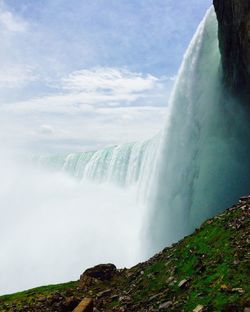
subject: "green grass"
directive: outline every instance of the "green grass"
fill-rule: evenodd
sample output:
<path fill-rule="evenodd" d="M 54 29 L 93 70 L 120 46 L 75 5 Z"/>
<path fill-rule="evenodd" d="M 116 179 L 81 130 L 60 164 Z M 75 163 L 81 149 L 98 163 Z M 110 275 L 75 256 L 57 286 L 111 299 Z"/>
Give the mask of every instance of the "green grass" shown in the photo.
<path fill-rule="evenodd" d="M 0 297 L 0 303 L 10 303 L 14 301 L 29 301 L 33 299 L 38 298 L 41 296 L 45 296 L 50 295 L 56 292 L 59 292 L 71 289 L 74 289 L 76 286 L 76 282 L 72 281 L 71 282 L 53 285 L 44 286 L 35 288 L 25 291 L 12 294 L 6 295 Z"/>

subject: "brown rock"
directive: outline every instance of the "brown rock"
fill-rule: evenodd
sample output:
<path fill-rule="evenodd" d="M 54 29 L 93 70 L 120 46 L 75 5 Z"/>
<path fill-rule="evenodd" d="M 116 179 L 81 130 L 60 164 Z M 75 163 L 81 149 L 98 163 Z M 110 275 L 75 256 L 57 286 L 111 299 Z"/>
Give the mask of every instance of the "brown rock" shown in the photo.
<path fill-rule="evenodd" d="M 101 264 L 96 266 L 95 266 L 86 270 L 80 277 L 79 285 L 81 289 L 82 288 L 86 286 L 89 286 L 99 281 L 107 281 L 112 279 L 113 277 L 117 272 L 116 266 L 113 264 Z"/>
<path fill-rule="evenodd" d="M 83 299 L 80 303 L 73 311 L 74 312 L 93 312 L 93 300 L 90 298 L 87 298 Z"/>

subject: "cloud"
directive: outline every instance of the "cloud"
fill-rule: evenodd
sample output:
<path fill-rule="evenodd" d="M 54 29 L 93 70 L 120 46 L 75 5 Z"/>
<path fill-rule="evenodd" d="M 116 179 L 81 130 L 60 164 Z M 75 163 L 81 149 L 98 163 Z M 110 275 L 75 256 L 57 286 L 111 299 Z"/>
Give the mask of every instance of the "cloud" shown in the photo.
<path fill-rule="evenodd" d="M 29 99 L 24 101 L 20 101 L 9 104 L 2 105 L 1 110 L 16 113 L 70 113 L 90 113 L 95 111 L 99 107 L 110 107 L 136 105 L 145 106 L 153 104 L 148 103 L 154 101 L 155 106 L 163 104 L 162 98 L 167 99 L 165 85 L 166 77 L 160 78 L 148 74 L 144 75 L 140 73 L 134 73 L 127 70 L 114 68 L 93 68 L 74 72 L 63 78 L 59 81 L 55 81 L 50 85 L 54 87 L 55 91 L 52 95 L 47 95 Z M 12 82 L 19 81 L 18 76 L 10 75 L 6 82 Z M 25 78 L 32 80 L 36 77 L 31 75 Z M 144 99 L 143 105 L 137 101 Z M 0 86 L 1 84 L 1 74 L 0 76 Z"/>
<path fill-rule="evenodd" d="M 0 73 L 0 88 L 16 88 L 23 87 L 24 85 L 37 80 L 39 79 L 37 74 L 35 74 L 35 70 L 31 67 L 26 65 L 20 64 L 15 64 L 17 65 L 13 65 L 3 66 Z"/>
<path fill-rule="evenodd" d="M 51 93 L 30 98 L 26 100 L 3 103 L 0 107 L 1 116 L 4 120 L 8 120 L 8 127 L 4 126 L 1 132 L 10 140 L 14 139 L 19 144 L 27 144 L 37 151 L 50 150 L 56 151 L 65 150 L 69 151 L 95 149 L 114 144 L 118 144 L 138 140 L 145 140 L 157 133 L 163 126 L 166 115 L 166 109 L 170 86 L 174 82 L 168 77 L 158 77 L 148 74 L 135 73 L 126 69 L 98 67 L 97 68 L 75 71 L 58 80 L 50 81 Z"/>
<path fill-rule="evenodd" d="M 11 12 L 3 8 L 3 4 L 0 3 L 0 23 L 4 28 L 6 30 L 10 32 L 24 32 L 26 31 L 28 27 L 28 23 L 20 18 L 21 17 L 16 16 Z"/>
<path fill-rule="evenodd" d="M 77 71 L 72 73 L 66 78 L 62 80 L 64 88 L 69 90 L 82 91 L 94 92 L 98 90 L 104 93 L 125 93 L 129 94 L 141 92 L 152 89 L 159 80 L 158 78 L 151 75 L 143 75 L 139 73 L 134 73 L 124 69 L 112 68 L 108 67 L 106 68 L 101 67 L 88 70 L 88 69 Z"/>

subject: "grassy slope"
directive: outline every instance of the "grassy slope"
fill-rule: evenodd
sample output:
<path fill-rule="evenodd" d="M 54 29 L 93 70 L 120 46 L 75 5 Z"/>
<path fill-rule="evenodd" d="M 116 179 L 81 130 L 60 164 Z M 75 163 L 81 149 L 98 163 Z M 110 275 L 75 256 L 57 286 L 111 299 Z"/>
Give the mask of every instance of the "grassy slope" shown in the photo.
<path fill-rule="evenodd" d="M 249 220 L 250 208 L 250 203 L 241 202 L 222 214 L 204 223 L 195 233 L 169 248 L 165 249 L 148 261 L 140 264 L 130 269 L 121 270 L 112 280 L 104 283 L 100 281 L 82 289 L 78 289 L 78 282 L 72 282 L 64 284 L 42 287 L 11 295 L 0 297 L 0 311 L 45 311 L 45 306 L 49 307 L 48 311 L 72 311 L 72 306 L 62 305 L 53 306 L 51 297 L 60 296 L 62 302 L 71 297 L 75 297 L 75 305 L 85 296 L 94 298 L 96 307 L 101 311 L 109 309 L 116 311 L 154 311 L 158 311 L 160 304 L 170 301 L 166 311 L 192 311 L 199 304 L 204 305 L 204 311 L 244 311 L 244 307 L 250 306 L 250 271 L 249 254 L 250 224 Z M 182 280 L 187 280 L 181 288 L 179 284 Z M 100 292 L 108 290 L 106 295 Z"/>

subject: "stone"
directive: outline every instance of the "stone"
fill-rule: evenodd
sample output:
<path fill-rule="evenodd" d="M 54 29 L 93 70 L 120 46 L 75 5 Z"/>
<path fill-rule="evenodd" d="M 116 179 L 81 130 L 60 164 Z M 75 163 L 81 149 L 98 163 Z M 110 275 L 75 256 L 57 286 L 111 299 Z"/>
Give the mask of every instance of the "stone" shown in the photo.
<path fill-rule="evenodd" d="M 204 306 L 202 305 L 197 305 L 195 309 L 194 308 L 193 312 L 203 312 L 204 310 Z"/>
<path fill-rule="evenodd" d="M 237 259 L 235 259 L 233 262 L 234 265 L 237 265 L 241 262 Z"/>
<path fill-rule="evenodd" d="M 99 292 L 96 296 L 98 299 L 104 297 L 111 295 L 112 291 L 111 289 L 106 289 L 108 290 L 105 290 L 101 292 Z"/>
<path fill-rule="evenodd" d="M 130 302 L 131 301 L 131 297 L 126 295 L 122 296 L 119 297 L 119 302 Z"/>
<path fill-rule="evenodd" d="M 90 298 L 86 298 L 84 299 L 80 302 L 80 304 L 72 311 L 75 312 L 93 312 L 93 308 L 94 308 L 93 304 L 93 300 Z"/>
<path fill-rule="evenodd" d="M 172 305 L 172 301 L 169 301 L 165 302 L 159 305 L 159 310 L 161 310 L 159 311 L 164 310 L 168 308 Z"/>
<path fill-rule="evenodd" d="M 84 271 L 84 272 L 80 277 L 79 285 L 81 288 L 87 286 L 94 284 L 95 282 L 102 281 L 108 281 L 112 279 L 113 277 L 117 272 L 116 266 L 113 264 L 101 264 L 96 266 L 95 266 Z"/>
<path fill-rule="evenodd" d="M 114 276 L 117 270 L 115 265 L 113 264 L 101 264 L 96 266 L 95 266 L 86 270 L 83 274 L 83 275 L 91 277 L 102 280 L 102 281 L 109 280 Z"/>
<path fill-rule="evenodd" d="M 46 297 L 42 296 L 38 298 L 37 301 L 40 302 L 44 302 L 48 299 Z"/>
<path fill-rule="evenodd" d="M 250 307 L 245 307 L 244 310 L 244 312 L 250 312 Z"/>
<path fill-rule="evenodd" d="M 242 288 L 232 288 L 231 292 L 232 291 L 233 292 L 237 292 L 242 294 L 245 293 L 244 289 Z"/>
<path fill-rule="evenodd" d="M 174 279 L 174 276 L 170 276 L 167 280 L 166 283 L 170 283 L 174 281 L 175 277 Z"/>
<path fill-rule="evenodd" d="M 149 302 L 150 302 L 158 298 L 159 296 L 160 298 L 161 292 L 160 294 L 156 294 L 152 296 L 149 298 Z"/>
<path fill-rule="evenodd" d="M 183 280 L 179 282 L 178 287 L 183 289 L 184 287 L 185 289 L 188 283 L 188 280 L 187 279 L 183 279 Z"/>

